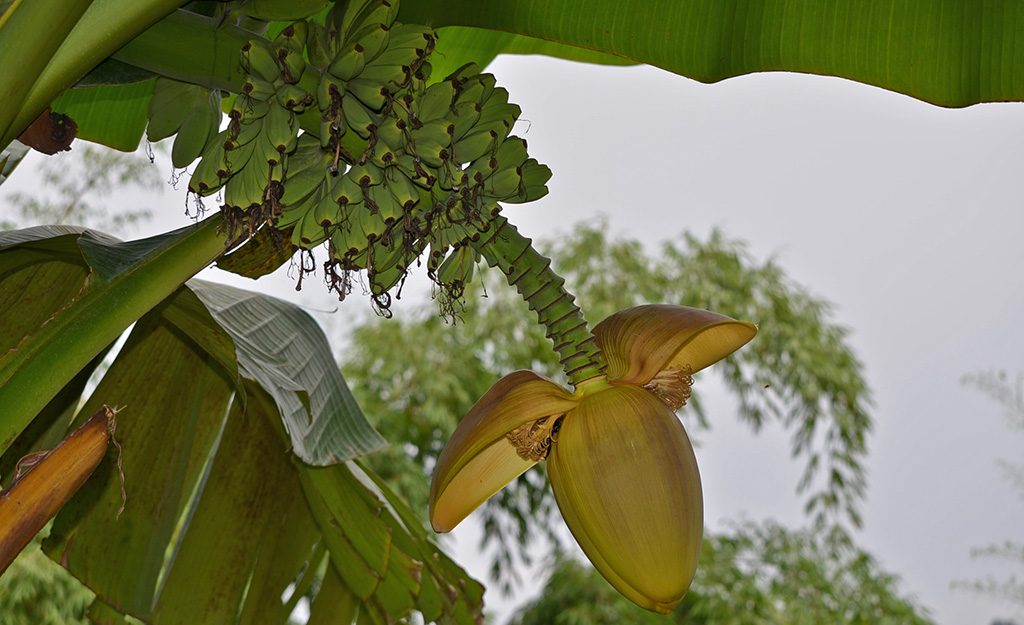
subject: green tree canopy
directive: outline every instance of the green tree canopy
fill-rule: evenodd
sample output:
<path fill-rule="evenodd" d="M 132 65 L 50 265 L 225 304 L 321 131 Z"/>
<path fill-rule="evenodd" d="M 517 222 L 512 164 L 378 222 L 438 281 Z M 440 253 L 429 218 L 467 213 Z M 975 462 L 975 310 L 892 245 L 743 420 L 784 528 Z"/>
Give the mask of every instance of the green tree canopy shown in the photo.
<path fill-rule="evenodd" d="M 762 524 L 739 523 L 730 531 L 705 539 L 697 575 L 687 596 L 668 620 L 673 623 L 695 625 L 933 625 L 927 610 L 899 591 L 899 578 L 882 570 L 877 561 L 865 552 L 845 544 L 837 549 L 828 531 L 790 530 L 770 521 Z M 642 610 L 620 596 L 595 570 L 566 557 L 557 562 L 540 597 L 521 609 L 512 621 L 512 625 L 653 625 L 666 622 L 666 618 Z"/>

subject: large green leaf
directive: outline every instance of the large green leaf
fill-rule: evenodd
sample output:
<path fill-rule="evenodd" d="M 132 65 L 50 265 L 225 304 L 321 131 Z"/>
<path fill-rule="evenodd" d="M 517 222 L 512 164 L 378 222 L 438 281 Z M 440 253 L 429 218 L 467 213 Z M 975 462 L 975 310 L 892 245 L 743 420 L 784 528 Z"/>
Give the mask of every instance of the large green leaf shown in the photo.
<path fill-rule="evenodd" d="M 318 613 L 358 596 L 363 621 L 384 623 L 420 609 L 429 619 L 472 624 L 482 611 L 481 587 L 457 567 L 441 566 L 447 560 L 405 504 L 376 485 L 373 477 L 351 461 L 322 468 L 311 465 L 348 460 L 384 444 L 353 401 L 321 331 L 303 311 L 281 300 L 220 285 L 190 280 L 140 318 L 82 410 L 106 404 L 118 407 L 115 448 L 57 517 L 44 549 L 98 594 L 90 612 L 105 622 L 116 622 L 120 613 L 159 623 L 285 623 L 299 597 L 281 598 L 292 583 L 318 601 L 311 584 L 329 560 L 332 573 Z M 78 305 L 83 285 L 107 284 L 147 263 L 156 248 L 154 241 L 120 242 L 100 234 L 63 227 L 4 233 L 0 238 L 0 293 L 4 297 L 2 345 L 8 355 L 22 350 L 23 339 Z M 83 364 L 78 375 L 57 392 L 37 426 L 33 423 L 0 460 L 0 466 L 11 467 L 19 454 L 64 432 L 96 359 Z M 350 571 L 366 571 L 361 579 Z"/>
<path fill-rule="evenodd" d="M 105 235 L 67 227 L 48 227 L 0 233 L 0 290 L 8 300 L 0 311 L 0 406 L 0 454 L 5 450 L 62 388 L 129 326 L 225 251 L 225 236 L 217 232 L 222 220 L 218 214 L 196 225 L 139 241 L 121 243 Z"/>
<path fill-rule="evenodd" d="M 521 2 L 480 2 L 476 0 L 405 0 L 399 20 L 442 26 L 466 26 L 513 33 L 608 53 L 649 64 L 705 82 L 755 72 L 780 70 L 838 76 L 896 91 L 943 106 L 960 106 L 989 101 L 1016 101 L 1024 99 L 1024 45 L 1019 44 L 1024 33 L 1024 5 L 1014 0 L 891 0 L 883 3 L 858 0 L 643 0 L 525 0 Z M 571 50 L 559 55 L 574 59 Z"/>

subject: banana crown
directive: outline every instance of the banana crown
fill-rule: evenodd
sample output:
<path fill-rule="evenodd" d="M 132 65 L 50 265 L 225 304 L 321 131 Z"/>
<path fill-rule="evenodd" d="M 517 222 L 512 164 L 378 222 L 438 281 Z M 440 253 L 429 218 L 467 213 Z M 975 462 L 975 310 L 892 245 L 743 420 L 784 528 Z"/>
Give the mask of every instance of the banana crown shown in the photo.
<path fill-rule="evenodd" d="M 451 436 L 438 461 L 431 481 L 430 520 L 436 532 L 450 531 L 484 501 L 541 459 L 547 459 L 551 486 L 568 527 L 597 569 L 623 594 L 646 609 L 667 613 L 682 599 L 694 575 L 702 541 L 702 495 L 696 461 L 689 439 L 674 412 L 679 396 L 689 397 L 690 373 L 703 369 L 743 346 L 756 335 L 756 326 L 712 312 L 680 306 L 645 305 L 618 312 L 594 328 L 594 334 L 608 361 L 608 374 L 579 384 L 574 394 L 533 371 L 518 371 L 501 378 L 473 407 Z"/>

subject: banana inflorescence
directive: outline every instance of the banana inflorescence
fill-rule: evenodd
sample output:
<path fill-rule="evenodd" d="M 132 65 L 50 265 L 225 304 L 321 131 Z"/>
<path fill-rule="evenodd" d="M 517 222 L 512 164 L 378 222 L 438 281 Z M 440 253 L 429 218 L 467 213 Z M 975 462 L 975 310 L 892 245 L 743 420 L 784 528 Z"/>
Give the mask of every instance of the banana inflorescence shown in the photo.
<path fill-rule="evenodd" d="M 188 188 L 200 197 L 221 193 L 229 224 L 254 232 L 266 222 L 283 231 L 291 229 L 293 243 L 308 250 L 324 244 L 329 254 L 324 266 L 328 283 L 342 298 L 352 289 L 352 273 L 366 269 L 368 288 L 378 308 L 386 312 L 390 302 L 389 290 L 400 283 L 413 263 L 426 251 L 427 274 L 440 285 L 446 303 L 460 296 L 481 257 L 470 245 L 500 212 L 499 202 L 525 202 L 544 196 L 550 171 L 528 155 L 525 140 L 509 135 L 521 111 L 489 74 L 481 74 L 477 66 L 468 64 L 444 79 L 431 81 L 430 55 L 438 39 L 429 27 L 397 23 L 398 0 L 354 0 L 330 5 L 322 23 L 313 19 L 295 21 L 270 41 L 256 36 L 240 52 L 240 64 L 246 78 L 231 106 L 226 129 L 220 130 L 206 118 L 205 134 L 199 131 L 200 112 L 211 110 L 214 97 L 207 89 L 160 80 L 150 108 L 150 140 L 157 140 L 177 131 L 175 166 L 182 167 L 201 155 Z"/>

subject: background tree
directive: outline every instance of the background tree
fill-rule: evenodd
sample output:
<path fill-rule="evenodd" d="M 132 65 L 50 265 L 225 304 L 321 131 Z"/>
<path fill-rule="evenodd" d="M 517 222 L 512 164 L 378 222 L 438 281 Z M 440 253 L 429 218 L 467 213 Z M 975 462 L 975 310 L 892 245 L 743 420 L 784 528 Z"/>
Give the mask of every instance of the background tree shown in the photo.
<path fill-rule="evenodd" d="M 972 550 L 972 556 L 993 560 L 1009 566 L 1015 571 L 1001 580 L 995 574 L 979 580 L 954 582 L 954 587 L 988 595 L 1009 603 L 1019 618 L 1024 618 L 1024 567 L 1024 542 L 1010 538 L 999 544 L 994 544 Z M 988 371 L 964 375 L 963 383 L 975 387 L 1003 406 L 1009 429 L 1019 433 L 1024 430 L 1024 374 L 1019 374 L 1012 380 L 1005 371 L 996 372 Z M 997 459 L 996 463 L 1002 472 L 1002 476 L 1018 494 L 1020 498 L 1024 498 L 1024 464 L 1012 462 L 1005 459 Z"/>
<path fill-rule="evenodd" d="M 77 150 L 57 158 L 43 160 L 39 167 L 42 183 L 39 193 L 10 193 L 4 199 L 8 207 L 0 221 L 0 231 L 41 224 L 71 224 L 94 228 L 108 232 L 129 233 L 138 225 L 152 218 L 152 211 L 144 205 L 110 207 L 109 199 L 113 193 L 134 192 L 156 194 L 164 192 L 165 184 L 151 159 L 139 151 L 126 153 L 84 143 Z"/>
<path fill-rule="evenodd" d="M 542 243 L 591 320 L 601 319 L 614 311 L 646 302 L 674 303 L 716 310 L 735 318 L 759 322 L 758 340 L 716 366 L 739 403 L 739 417 L 756 429 L 768 419 L 777 419 L 793 432 L 793 452 L 806 458 L 805 472 L 797 488 L 807 494 L 807 509 L 817 525 L 859 523 L 858 506 L 864 495 L 865 440 L 871 428 L 870 400 L 860 364 L 845 341 L 846 330 L 830 322 L 830 305 L 793 284 L 773 261 L 758 262 L 747 253 L 743 244 L 716 232 L 705 242 L 685 234 L 656 254 L 648 254 L 637 241 L 611 238 L 603 226 L 581 225 L 570 235 Z M 523 302 L 498 284 L 493 273 L 482 269 L 483 279 L 468 287 L 455 324 L 449 326 L 430 309 L 420 310 L 419 320 L 399 319 L 363 325 L 354 332 L 351 356 L 342 367 L 360 403 L 385 437 L 405 442 L 369 459 L 375 470 L 388 477 L 408 501 L 425 513 L 428 476 L 447 436 L 484 390 L 504 373 L 525 367 L 557 379 L 562 375 L 554 353 Z M 492 573 L 506 583 L 513 581 L 516 557 L 528 558 L 524 546 L 539 536 L 556 546 L 550 527 L 555 508 L 542 471 L 530 471 L 489 500 L 478 513 L 485 529 L 484 545 L 494 544 L 497 554 Z M 711 426 L 701 408 L 699 375 L 691 403 L 679 412 L 692 433 Z"/>

